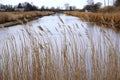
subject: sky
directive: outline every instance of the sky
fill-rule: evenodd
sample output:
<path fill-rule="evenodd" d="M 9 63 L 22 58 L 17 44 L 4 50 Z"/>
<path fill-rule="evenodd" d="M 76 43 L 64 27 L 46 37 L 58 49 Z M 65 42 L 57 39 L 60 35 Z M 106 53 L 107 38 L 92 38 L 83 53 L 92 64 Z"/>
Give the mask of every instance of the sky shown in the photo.
<path fill-rule="evenodd" d="M 65 6 L 63 5 L 67 3 L 71 6 L 76 6 L 76 7 L 81 9 L 87 4 L 87 0 L 0 0 L 0 3 L 5 4 L 17 5 L 17 4 L 21 2 L 21 3 L 24 2 L 28 2 L 32 3 L 37 6 L 40 7 L 44 5 L 45 6 L 50 8 L 51 7 L 58 7 L 59 6 L 63 8 Z M 103 7 L 104 5 L 104 0 L 92 0 L 95 2 L 93 3 L 100 2 L 101 2 Z M 110 1 L 109 4 L 112 5 L 114 0 L 109 0 Z M 106 1 L 106 5 L 108 2 L 107 3 L 108 0 L 106 0 Z"/>

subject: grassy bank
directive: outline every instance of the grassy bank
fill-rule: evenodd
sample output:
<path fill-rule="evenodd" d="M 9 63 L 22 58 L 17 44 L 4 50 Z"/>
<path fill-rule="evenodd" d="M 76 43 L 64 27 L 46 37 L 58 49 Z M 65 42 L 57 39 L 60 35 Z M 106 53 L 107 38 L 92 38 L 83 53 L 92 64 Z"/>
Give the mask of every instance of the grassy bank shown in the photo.
<path fill-rule="evenodd" d="M 0 12 L 0 24 L 2 24 L 0 27 L 7 27 L 13 25 L 20 24 L 21 23 L 25 23 L 31 20 L 44 16 L 53 14 L 53 12 L 43 11 L 39 12 L 41 11 L 31 11 L 29 12 Z"/>
<path fill-rule="evenodd" d="M 120 13 L 120 7 L 111 6 L 107 6 L 102 8 L 101 8 L 96 12 L 105 13 Z"/>
<path fill-rule="evenodd" d="M 112 14 L 108 13 L 94 13 L 86 12 L 88 13 L 82 12 L 77 12 L 79 11 L 73 12 L 75 11 L 68 11 L 70 12 L 65 12 L 65 14 L 66 14 L 78 17 L 82 20 L 85 21 L 97 24 L 98 25 L 107 27 L 112 28 L 116 30 L 120 30 L 120 14 L 118 13 L 110 13 Z"/>

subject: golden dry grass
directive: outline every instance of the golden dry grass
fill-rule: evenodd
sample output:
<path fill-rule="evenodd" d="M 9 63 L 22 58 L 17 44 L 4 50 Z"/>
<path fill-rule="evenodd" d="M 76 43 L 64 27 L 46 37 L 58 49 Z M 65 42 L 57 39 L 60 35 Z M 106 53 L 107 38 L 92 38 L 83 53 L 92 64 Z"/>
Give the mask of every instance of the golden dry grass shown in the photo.
<path fill-rule="evenodd" d="M 110 28 L 108 27 L 115 29 L 116 30 L 120 30 L 120 14 L 118 13 L 110 13 L 112 14 L 106 13 L 99 13 L 85 12 L 87 13 L 83 12 L 77 12 L 79 11 L 75 12 L 73 11 L 69 11 L 64 13 L 66 14 L 78 17 L 82 20 L 85 21 L 97 24 L 97 25 L 104 26 Z"/>
<path fill-rule="evenodd" d="M 37 18 L 44 16 L 53 14 L 53 12 L 45 11 L 31 11 L 29 12 L 0 12 L 0 24 L 6 23 L 7 22 L 16 21 L 20 21 L 21 20 L 23 22 L 28 20 L 28 21 L 32 19 Z M 25 21 L 25 19 L 26 19 L 26 20 Z"/>
<path fill-rule="evenodd" d="M 64 24 L 64 27 L 60 25 L 55 29 L 58 33 L 57 38 L 61 39 L 58 42 L 56 38 L 55 39 L 56 34 L 52 34 L 52 32 L 47 28 L 40 26 L 38 26 L 36 30 L 32 27 L 28 26 L 24 27 L 19 30 L 17 30 L 17 37 L 13 34 L 7 34 L 5 41 L 1 40 L 0 41 L 3 44 L 0 49 L 0 80 L 120 80 L 120 53 L 119 55 L 120 50 L 119 45 L 120 47 L 120 33 L 116 33 L 115 31 L 101 27 L 90 27 L 86 28 L 81 23 L 81 27 L 79 24 L 74 24 L 73 26 L 65 25 L 62 19 L 61 17 L 60 20 L 63 25 Z"/>
<path fill-rule="evenodd" d="M 100 8 L 97 12 L 102 13 L 119 13 L 120 11 L 120 7 L 111 6 L 107 6 L 107 7 Z"/>

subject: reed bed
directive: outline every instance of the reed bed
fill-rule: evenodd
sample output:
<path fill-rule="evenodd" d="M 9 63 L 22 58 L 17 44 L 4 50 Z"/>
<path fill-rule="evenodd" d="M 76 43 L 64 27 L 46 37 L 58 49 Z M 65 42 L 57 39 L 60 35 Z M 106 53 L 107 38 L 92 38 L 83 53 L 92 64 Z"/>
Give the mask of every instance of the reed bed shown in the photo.
<path fill-rule="evenodd" d="M 61 17 L 59 17 L 62 24 L 58 24 L 58 27 L 54 27 L 57 33 L 55 34 L 48 29 L 48 28 L 41 26 L 34 27 L 30 26 L 21 27 L 17 27 L 17 30 L 10 32 L 6 33 L 3 38 L 1 36 L 0 43 L 0 80 L 120 80 L 120 33 L 118 33 L 110 29 L 107 29 L 103 27 L 97 27 L 91 26 L 88 24 L 85 25 L 81 24 L 73 24 L 73 26 L 67 25 L 64 22 Z M 3 31 L 1 30 L 0 30 L 1 33 Z M 11 29 L 10 27 L 9 30 Z"/>
<path fill-rule="evenodd" d="M 26 20 L 26 22 L 32 19 L 33 19 L 45 16 L 53 14 L 55 12 L 43 11 L 30 11 L 28 12 L 0 12 L 0 24 L 6 23 L 7 22 L 20 21 L 25 22 Z"/>
<path fill-rule="evenodd" d="M 120 7 L 111 6 L 108 6 L 101 8 L 96 12 L 103 13 L 119 13 L 120 11 Z"/>
<path fill-rule="evenodd" d="M 70 11 L 69 12 L 65 12 L 65 14 L 66 14 L 78 17 L 82 20 L 85 21 L 97 24 L 97 25 L 102 26 L 109 28 L 111 28 L 119 31 L 120 29 L 120 14 L 118 13 L 110 13 L 112 14 L 108 13 L 99 13 L 85 12 L 87 13 L 83 12 L 80 12 L 76 11 L 78 12 Z"/>

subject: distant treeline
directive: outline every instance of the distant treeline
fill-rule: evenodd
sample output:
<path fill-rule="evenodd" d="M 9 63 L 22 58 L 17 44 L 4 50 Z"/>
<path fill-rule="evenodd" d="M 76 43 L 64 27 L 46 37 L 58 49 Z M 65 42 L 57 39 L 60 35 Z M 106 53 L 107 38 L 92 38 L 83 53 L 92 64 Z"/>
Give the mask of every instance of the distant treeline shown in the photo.
<path fill-rule="evenodd" d="M 14 6 L 10 5 L 6 5 L 0 4 L 0 11 L 27 11 L 38 10 L 38 7 L 27 2 L 23 2 L 25 3 L 19 3 L 18 5 Z"/>
<path fill-rule="evenodd" d="M 104 9 L 104 12 L 110 12 L 115 11 L 113 9 L 119 9 L 120 5 L 120 0 L 115 0 L 112 6 L 109 5 L 109 3 L 107 7 L 106 4 L 104 8 L 101 8 L 102 3 L 100 2 L 90 4 L 86 5 L 85 5 L 83 9 L 81 9 L 81 11 L 85 11 L 92 12 L 103 11 Z M 117 11 L 119 10 L 115 10 Z"/>
<path fill-rule="evenodd" d="M 55 7 L 48 8 L 48 7 L 43 6 L 40 8 L 39 8 L 35 5 L 31 4 L 27 2 L 23 2 L 25 3 L 19 3 L 19 4 L 15 6 L 11 5 L 6 5 L 0 4 L 0 11 L 6 12 L 9 11 L 7 12 L 14 11 L 38 11 L 36 10 L 43 11 L 56 11 L 57 12 L 67 10 L 76 10 L 76 7 L 74 6 L 70 6 L 65 9 L 61 9 L 60 7 L 55 8 Z"/>
<path fill-rule="evenodd" d="M 49 11 L 60 12 L 68 10 L 69 11 L 78 10 L 83 11 L 94 12 L 98 11 L 101 7 L 102 3 L 98 2 L 94 4 L 95 3 L 85 5 L 83 8 L 84 9 L 77 9 L 76 6 L 70 6 L 69 4 L 65 4 L 65 9 L 61 9 L 60 7 L 55 8 L 55 7 L 48 8 L 48 7 L 43 6 L 40 8 L 33 4 L 31 3 L 25 2 L 23 3 L 19 3 L 19 4 L 15 6 L 11 5 L 6 5 L 0 4 L 0 11 L 5 12 L 9 11 L 8 12 L 12 11 L 10 12 L 15 11 Z M 115 1 L 113 6 L 115 7 L 119 7 L 120 5 L 120 0 L 117 0 Z"/>

